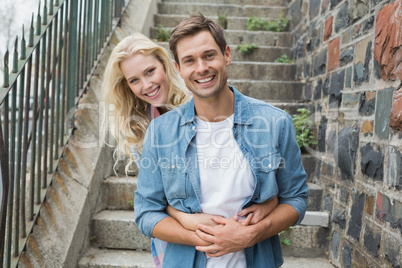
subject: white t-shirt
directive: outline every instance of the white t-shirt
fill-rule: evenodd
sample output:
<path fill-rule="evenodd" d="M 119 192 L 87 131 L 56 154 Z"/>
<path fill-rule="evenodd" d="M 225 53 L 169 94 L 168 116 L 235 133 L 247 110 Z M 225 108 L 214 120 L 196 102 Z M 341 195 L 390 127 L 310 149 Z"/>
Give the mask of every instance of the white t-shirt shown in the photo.
<path fill-rule="evenodd" d="M 200 176 L 201 196 L 201 210 L 205 213 L 220 215 L 229 218 L 240 212 L 246 199 L 252 195 L 255 187 L 252 171 L 248 163 L 235 140 L 232 132 L 234 115 L 223 121 L 217 122 L 206 122 L 197 117 L 195 121 L 197 128 L 195 139 L 197 148 L 197 153 Z M 207 257 L 207 268 L 224 267 L 246 267 L 246 262 L 244 250 L 238 252 L 227 254 L 217 258 Z"/>

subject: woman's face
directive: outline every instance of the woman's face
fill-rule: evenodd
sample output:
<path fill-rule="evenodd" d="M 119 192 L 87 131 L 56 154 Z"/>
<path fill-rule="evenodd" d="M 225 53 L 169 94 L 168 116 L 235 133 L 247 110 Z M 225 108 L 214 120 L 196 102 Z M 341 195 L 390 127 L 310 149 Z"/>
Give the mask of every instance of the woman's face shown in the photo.
<path fill-rule="evenodd" d="M 131 90 L 137 97 L 150 104 L 157 107 L 164 105 L 166 103 L 168 94 L 168 84 L 165 69 L 161 62 L 152 55 L 148 55 L 148 56 L 138 53 L 125 60 L 120 63 L 120 68 Z"/>

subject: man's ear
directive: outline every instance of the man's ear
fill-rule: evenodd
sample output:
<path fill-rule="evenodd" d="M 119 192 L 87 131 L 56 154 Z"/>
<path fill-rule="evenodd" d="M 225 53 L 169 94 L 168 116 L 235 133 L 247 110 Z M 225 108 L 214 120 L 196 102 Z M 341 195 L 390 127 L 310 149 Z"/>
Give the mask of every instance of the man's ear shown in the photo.
<path fill-rule="evenodd" d="M 224 52 L 226 66 L 229 66 L 231 63 L 231 50 L 229 46 L 230 45 L 227 45 L 225 50 L 225 54 Z"/>
<path fill-rule="evenodd" d="M 179 73 L 180 73 L 180 66 L 175 60 L 174 64 L 175 62 L 175 66 Z"/>

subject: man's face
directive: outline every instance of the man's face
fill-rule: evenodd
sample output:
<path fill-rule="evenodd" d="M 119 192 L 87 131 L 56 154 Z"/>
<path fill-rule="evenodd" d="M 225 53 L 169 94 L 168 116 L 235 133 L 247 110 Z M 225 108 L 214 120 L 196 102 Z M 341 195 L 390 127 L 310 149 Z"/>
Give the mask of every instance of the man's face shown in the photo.
<path fill-rule="evenodd" d="M 231 62 L 231 55 L 229 46 L 227 46 L 223 56 L 217 44 L 209 31 L 203 31 L 195 35 L 186 37 L 180 40 L 177 45 L 177 49 L 180 66 L 176 63 L 176 67 L 189 90 L 193 92 L 194 97 L 203 98 L 208 98 L 215 97 L 227 87 L 227 75 L 226 66 L 229 66 Z"/>

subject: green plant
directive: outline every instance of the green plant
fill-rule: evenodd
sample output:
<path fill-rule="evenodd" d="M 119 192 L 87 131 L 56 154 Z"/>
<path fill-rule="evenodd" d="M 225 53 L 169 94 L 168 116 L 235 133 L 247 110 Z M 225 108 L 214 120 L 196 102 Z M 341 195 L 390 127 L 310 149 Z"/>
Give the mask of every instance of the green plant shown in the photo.
<path fill-rule="evenodd" d="M 160 24 L 159 23 L 157 30 L 156 37 L 159 42 L 168 42 L 170 37 L 171 31 L 171 30 L 165 28 Z"/>
<path fill-rule="evenodd" d="M 134 206 L 134 201 L 132 200 L 130 200 L 126 202 L 131 206 Z"/>
<path fill-rule="evenodd" d="M 289 58 L 285 53 L 284 55 L 283 55 L 275 60 L 274 62 L 277 63 L 293 63 L 294 61 L 290 59 Z"/>
<path fill-rule="evenodd" d="M 287 231 L 293 227 L 289 227 L 288 229 L 284 230 L 279 233 L 278 234 L 280 241 L 281 244 L 284 245 L 291 246 L 291 243 L 289 239 L 288 238 L 284 238 L 283 236 L 286 232 Z"/>
<path fill-rule="evenodd" d="M 251 31 L 267 31 L 280 32 L 284 31 L 287 26 L 288 22 L 288 18 L 283 18 L 283 14 L 280 14 L 277 20 L 273 21 L 270 21 L 262 19 L 258 17 L 254 17 L 253 14 L 248 20 L 247 25 L 247 29 Z"/>
<path fill-rule="evenodd" d="M 219 15 L 218 18 L 218 23 L 223 29 L 227 29 L 227 15 L 226 13 L 223 15 Z"/>
<path fill-rule="evenodd" d="M 250 44 L 241 44 L 237 46 L 237 48 L 241 53 L 246 54 L 250 54 L 254 49 L 258 47 L 258 45 L 256 44 L 252 43 Z"/>
<path fill-rule="evenodd" d="M 313 123 L 310 119 L 310 111 L 306 108 L 300 108 L 297 110 L 298 114 L 293 114 L 292 117 L 293 122 L 295 127 L 297 139 L 297 142 L 300 148 L 304 146 L 309 146 L 315 144 L 316 144 L 312 130 Z"/>

